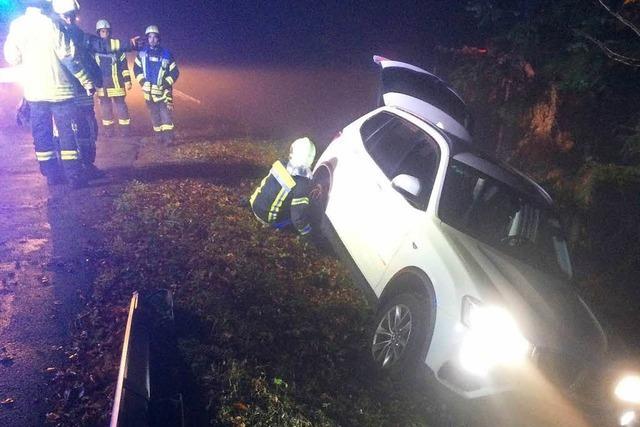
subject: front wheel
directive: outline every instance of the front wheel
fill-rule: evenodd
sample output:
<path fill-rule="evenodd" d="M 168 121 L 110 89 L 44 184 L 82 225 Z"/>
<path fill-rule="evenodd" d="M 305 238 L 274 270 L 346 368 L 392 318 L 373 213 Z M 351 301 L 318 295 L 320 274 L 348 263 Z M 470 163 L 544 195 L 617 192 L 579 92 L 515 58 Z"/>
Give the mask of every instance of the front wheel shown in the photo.
<path fill-rule="evenodd" d="M 410 293 L 402 293 L 393 298 L 379 310 L 375 317 L 374 326 L 371 342 L 371 354 L 376 367 L 381 370 L 390 372 L 398 371 L 405 375 L 413 375 L 424 361 L 423 349 L 430 329 L 428 311 L 428 306 L 423 297 Z"/>

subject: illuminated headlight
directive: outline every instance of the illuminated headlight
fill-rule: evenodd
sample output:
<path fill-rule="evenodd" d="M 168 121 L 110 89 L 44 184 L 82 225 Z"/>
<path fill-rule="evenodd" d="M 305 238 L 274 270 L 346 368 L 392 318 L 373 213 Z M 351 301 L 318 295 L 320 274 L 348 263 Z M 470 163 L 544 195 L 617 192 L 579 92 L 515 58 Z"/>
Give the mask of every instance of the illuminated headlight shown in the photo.
<path fill-rule="evenodd" d="M 633 425 L 637 418 L 635 411 L 630 410 L 625 412 L 620 416 L 619 421 L 619 425 L 625 427 L 627 427 Z"/>
<path fill-rule="evenodd" d="M 617 398 L 624 402 L 636 404 L 640 403 L 640 375 L 627 375 L 617 382 L 615 387 L 614 392 Z"/>
<path fill-rule="evenodd" d="M 514 319 L 504 308 L 496 306 L 484 306 L 469 297 L 465 297 L 463 301 L 462 322 L 468 328 L 460 350 L 460 361 L 463 368 L 476 375 L 484 375 L 497 366 L 517 366 L 525 362 L 531 350 L 531 346 L 521 333 Z"/>

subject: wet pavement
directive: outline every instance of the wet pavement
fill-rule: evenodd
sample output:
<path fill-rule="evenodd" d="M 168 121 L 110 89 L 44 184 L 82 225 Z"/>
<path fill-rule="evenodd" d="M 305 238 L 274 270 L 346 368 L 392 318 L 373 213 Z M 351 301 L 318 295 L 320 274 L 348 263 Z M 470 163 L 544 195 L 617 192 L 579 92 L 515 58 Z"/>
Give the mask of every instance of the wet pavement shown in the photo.
<path fill-rule="evenodd" d="M 99 237 L 95 227 L 109 210 L 113 197 L 108 180 L 94 182 L 91 187 L 72 192 L 64 186 L 48 187 L 40 174 L 34 157 L 30 134 L 26 131 L 14 128 L 0 129 L 0 426 L 34 426 L 44 424 L 51 390 L 48 383 L 63 358 L 71 356 L 63 351 L 69 340 L 68 331 L 82 303 L 82 292 L 88 289 L 93 279 L 93 251 L 97 250 Z M 135 160 L 138 148 L 138 138 L 115 139 L 99 142 L 97 165 L 111 172 L 112 181 L 126 174 Z"/>

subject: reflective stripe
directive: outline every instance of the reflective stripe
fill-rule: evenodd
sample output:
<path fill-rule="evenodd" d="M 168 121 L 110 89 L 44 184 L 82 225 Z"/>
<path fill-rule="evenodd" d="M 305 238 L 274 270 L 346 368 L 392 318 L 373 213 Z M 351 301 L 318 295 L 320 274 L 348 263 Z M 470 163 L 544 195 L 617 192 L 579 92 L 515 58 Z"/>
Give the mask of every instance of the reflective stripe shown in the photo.
<path fill-rule="evenodd" d="M 139 57 L 136 57 L 134 61 L 135 64 L 141 67 L 142 65 Z"/>
<path fill-rule="evenodd" d="M 294 180 L 280 161 L 276 161 L 272 166 L 270 173 L 274 176 L 281 186 L 286 188 L 289 192 L 296 184 Z"/>
<path fill-rule="evenodd" d="M 117 61 L 113 60 L 111 64 L 111 68 L 113 84 L 114 88 L 117 89 L 121 88 L 120 83 L 118 77 L 118 65 L 119 63 Z M 107 88 L 108 93 L 111 88 Z"/>
<path fill-rule="evenodd" d="M 136 80 L 140 83 L 142 84 L 142 81 L 144 78 L 143 74 L 140 74 L 136 75 Z"/>
<path fill-rule="evenodd" d="M 162 130 L 162 126 L 153 126 L 153 130 L 156 132 L 161 132 Z"/>
<path fill-rule="evenodd" d="M 120 125 L 130 125 L 131 119 L 118 119 L 119 126 Z"/>
<path fill-rule="evenodd" d="M 115 51 L 120 50 L 120 41 L 116 39 L 111 39 L 110 42 L 110 46 L 112 51 Z"/>
<path fill-rule="evenodd" d="M 305 235 L 310 233 L 311 231 L 311 225 L 307 224 L 302 230 L 299 230 L 299 234 L 301 235 Z"/>
<path fill-rule="evenodd" d="M 174 83 L 174 79 L 170 76 L 169 75 L 166 79 L 167 82 L 171 85 L 175 84 Z"/>
<path fill-rule="evenodd" d="M 130 70 L 126 69 L 124 71 L 123 69 L 122 76 L 125 77 L 130 77 L 131 73 L 130 74 Z"/>
<path fill-rule="evenodd" d="M 174 129 L 174 125 L 172 124 L 165 124 L 161 125 L 161 130 L 164 131 L 169 131 Z"/>
<path fill-rule="evenodd" d="M 110 97 L 114 97 L 125 96 L 126 94 L 125 89 L 122 87 L 118 87 L 120 88 L 107 88 L 107 96 Z"/>
<path fill-rule="evenodd" d="M 55 151 L 46 151 L 40 152 L 36 151 L 36 157 L 38 161 L 48 161 L 53 159 L 57 156 L 56 155 Z"/>
<path fill-rule="evenodd" d="M 114 124 L 114 120 L 107 120 L 103 119 L 102 122 L 103 125 L 105 126 L 109 126 Z"/>
<path fill-rule="evenodd" d="M 126 57 L 126 54 L 124 53 L 122 53 L 119 59 L 120 61 L 124 61 Z"/>
<path fill-rule="evenodd" d="M 74 74 L 74 75 L 80 82 L 83 86 L 90 82 L 89 81 L 89 80 L 87 72 L 84 70 L 82 70 Z"/>
<path fill-rule="evenodd" d="M 291 204 L 292 206 L 297 205 L 309 204 L 309 198 L 307 197 L 303 197 L 301 198 L 296 198 L 292 199 Z"/>
<path fill-rule="evenodd" d="M 269 210 L 268 217 L 268 222 L 272 222 L 276 220 L 280 209 L 289 192 L 284 186 L 279 192 L 272 204 Z"/>
<path fill-rule="evenodd" d="M 105 88 L 98 88 L 97 90 L 97 94 L 99 97 L 103 97 L 106 96 L 104 89 Z"/>
<path fill-rule="evenodd" d="M 61 150 L 61 158 L 63 161 L 66 160 L 77 160 L 78 158 L 78 151 L 76 150 Z"/>
<path fill-rule="evenodd" d="M 262 180 L 259 187 L 255 190 L 250 199 L 250 205 L 253 207 L 254 202 L 256 198 L 261 192 L 266 182 L 269 177 L 269 175 Z"/>
<path fill-rule="evenodd" d="M 172 62 L 169 67 L 169 71 L 173 71 L 171 70 L 175 69 L 176 65 L 176 62 Z"/>

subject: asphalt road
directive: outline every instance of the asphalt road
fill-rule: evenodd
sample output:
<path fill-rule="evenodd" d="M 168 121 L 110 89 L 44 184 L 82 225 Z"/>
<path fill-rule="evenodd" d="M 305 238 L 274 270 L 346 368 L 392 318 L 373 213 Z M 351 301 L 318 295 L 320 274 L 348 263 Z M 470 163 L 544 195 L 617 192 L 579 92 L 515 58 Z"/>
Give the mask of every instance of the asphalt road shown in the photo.
<path fill-rule="evenodd" d="M 68 333 L 69 327 L 82 303 L 81 292 L 87 289 L 93 278 L 93 254 L 99 237 L 94 227 L 107 212 L 112 200 L 109 183 L 126 173 L 135 160 L 138 147 L 137 138 L 119 139 L 99 142 L 98 166 L 110 170 L 111 179 L 96 182 L 89 188 L 71 192 L 64 186 L 48 188 L 37 167 L 29 134 L 23 130 L 12 128 L 0 129 L 0 426 L 35 426 L 44 424 L 51 389 L 48 384 L 63 358 L 72 356 L 63 350 L 69 342 Z"/>

